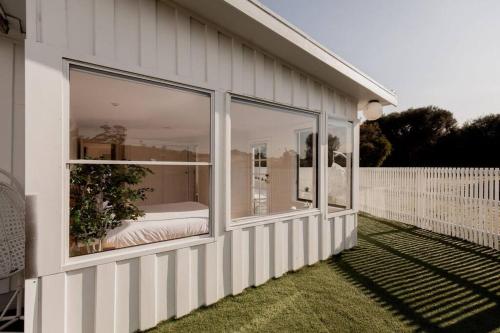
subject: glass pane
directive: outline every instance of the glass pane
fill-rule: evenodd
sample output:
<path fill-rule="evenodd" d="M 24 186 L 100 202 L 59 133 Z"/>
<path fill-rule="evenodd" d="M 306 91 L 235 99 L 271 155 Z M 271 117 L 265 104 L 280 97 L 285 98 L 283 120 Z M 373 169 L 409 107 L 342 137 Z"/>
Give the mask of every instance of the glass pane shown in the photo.
<path fill-rule="evenodd" d="M 72 68 L 70 74 L 70 159 L 79 159 L 132 160 L 139 161 L 171 161 L 208 162 L 210 158 L 210 95 L 197 93 L 146 82 Z"/>
<path fill-rule="evenodd" d="M 231 201 L 232 219 L 260 215 L 269 215 L 313 208 L 317 206 L 316 202 L 317 164 L 317 147 L 318 117 L 314 114 L 284 110 L 277 108 L 237 101 L 231 101 L 231 182 L 232 194 Z M 259 142 L 260 165 L 258 166 L 254 159 L 256 145 L 251 142 Z M 303 136 L 301 144 L 298 135 L 304 128 L 308 131 Z M 307 195 L 300 196 L 303 191 L 299 191 L 299 187 L 307 188 Z M 305 161 L 301 167 L 299 156 L 303 150 L 302 156 Z"/>
<path fill-rule="evenodd" d="M 351 200 L 352 164 L 353 141 L 352 134 L 352 124 L 349 122 L 330 119 L 328 123 L 328 196 L 329 212 L 335 212 L 352 208 Z"/>
<path fill-rule="evenodd" d="M 75 256 L 150 243 L 209 233 L 210 166 L 156 166 L 93 164 L 80 164 L 70 166 L 70 256 Z"/>

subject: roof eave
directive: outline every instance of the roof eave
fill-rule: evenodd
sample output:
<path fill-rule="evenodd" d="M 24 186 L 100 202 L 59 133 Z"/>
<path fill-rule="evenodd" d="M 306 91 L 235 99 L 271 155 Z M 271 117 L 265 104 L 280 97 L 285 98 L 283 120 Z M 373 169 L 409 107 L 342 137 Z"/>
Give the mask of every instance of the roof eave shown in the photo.
<path fill-rule="evenodd" d="M 397 106 L 397 97 L 394 92 L 386 88 L 353 66 L 336 55 L 291 24 L 255 0 L 242 1 L 238 0 L 214 0 L 210 1 L 188 0 L 177 0 L 180 4 L 222 27 L 236 34 L 268 52 L 275 55 L 294 66 L 316 77 L 320 80 L 350 95 L 358 100 L 358 106 L 362 107 L 370 100 L 378 100 L 384 105 L 392 105 Z"/>

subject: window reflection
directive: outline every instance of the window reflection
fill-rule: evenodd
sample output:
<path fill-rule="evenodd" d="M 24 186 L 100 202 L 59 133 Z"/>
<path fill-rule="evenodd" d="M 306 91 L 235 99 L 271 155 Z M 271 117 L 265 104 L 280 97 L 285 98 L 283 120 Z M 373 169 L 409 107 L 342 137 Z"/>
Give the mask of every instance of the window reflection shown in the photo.
<path fill-rule="evenodd" d="M 352 168 L 352 154 L 353 150 L 352 133 L 352 122 L 329 119 L 328 122 L 328 198 L 329 212 L 336 212 L 352 208 L 351 198 Z"/>
<path fill-rule="evenodd" d="M 231 210 L 233 219 L 258 215 L 262 216 L 308 209 L 316 207 L 317 151 L 317 137 L 318 119 L 317 115 L 304 112 L 291 111 L 265 105 L 250 103 L 245 101 L 232 100 L 231 107 Z"/>
<path fill-rule="evenodd" d="M 70 142 L 70 159 L 99 158 L 109 160 L 174 161 L 199 162 L 208 162 L 210 158 L 210 96 L 139 81 L 135 81 L 72 69 L 70 75 L 71 84 L 70 89 L 71 98 L 70 105 L 71 121 Z"/>

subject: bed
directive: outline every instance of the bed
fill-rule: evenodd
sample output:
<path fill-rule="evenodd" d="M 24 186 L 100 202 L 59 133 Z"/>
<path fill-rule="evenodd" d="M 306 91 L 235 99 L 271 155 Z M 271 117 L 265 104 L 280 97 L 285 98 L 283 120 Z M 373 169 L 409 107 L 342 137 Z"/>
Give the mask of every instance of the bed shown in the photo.
<path fill-rule="evenodd" d="M 123 221 L 121 226 L 109 231 L 104 240 L 104 248 L 111 249 L 121 248 L 156 242 L 180 238 L 209 233 L 209 211 L 207 206 L 197 202 L 181 202 L 174 203 L 151 205 L 139 208 L 145 212 L 144 216 L 135 221 L 131 220 Z"/>

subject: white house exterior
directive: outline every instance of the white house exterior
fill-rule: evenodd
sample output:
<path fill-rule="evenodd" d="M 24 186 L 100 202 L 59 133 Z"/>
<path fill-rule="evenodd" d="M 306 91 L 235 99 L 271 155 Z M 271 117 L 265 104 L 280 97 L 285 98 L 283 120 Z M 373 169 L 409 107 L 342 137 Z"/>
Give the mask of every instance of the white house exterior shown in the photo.
<path fill-rule="evenodd" d="M 25 315 L 25 332 L 129 332 L 151 328 L 164 319 L 183 316 L 200 306 L 213 304 L 225 296 L 238 294 L 248 287 L 257 285 L 355 246 L 358 202 L 358 111 L 373 99 L 387 106 L 397 104 L 395 95 L 253 0 L 174 1 L 152 0 L 26 0 L 26 13 L 17 1 L 0 0 L 7 10 L 15 11 L 25 21 L 26 35 L 18 33 L 13 21 L 10 34 L 0 34 L 0 167 L 13 173 L 24 185 L 28 203 Z M 160 241 L 154 237 L 132 247 L 114 243 L 101 252 L 85 250 L 72 234 L 70 215 L 70 169 L 80 165 L 144 165 L 154 169 L 157 178 L 150 181 L 155 190 L 148 207 L 162 207 L 181 202 L 180 194 L 203 207 L 201 222 L 205 231 Z M 115 145 L 88 138 L 100 122 L 116 126 L 118 118 L 132 124 L 140 118 L 145 124 L 127 127 L 129 133 L 118 153 Z M 193 103 L 171 108 L 183 121 L 171 116 L 167 126 L 155 124 L 159 106 L 169 111 L 172 103 L 165 96 Z M 107 90 L 116 90 L 120 100 L 110 99 L 106 109 L 99 109 Z M 330 136 L 338 139 L 343 150 L 329 147 Z M 107 158 L 89 161 L 91 150 Z M 186 153 L 188 157 L 171 158 L 173 151 Z M 121 110 L 125 116 L 112 116 L 113 110 Z M 187 136 L 175 136 L 176 126 Z M 139 97 L 148 94 L 148 104 Z M 160 149 L 161 155 L 149 155 Z"/>

